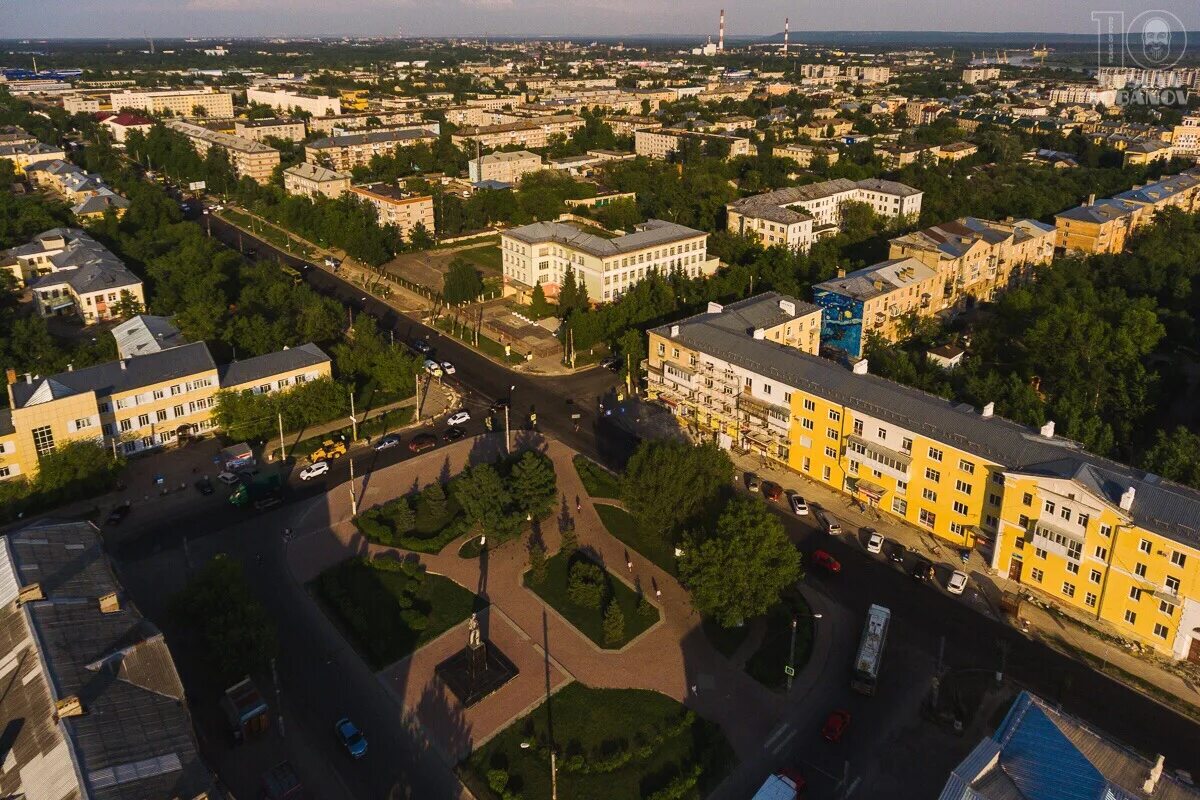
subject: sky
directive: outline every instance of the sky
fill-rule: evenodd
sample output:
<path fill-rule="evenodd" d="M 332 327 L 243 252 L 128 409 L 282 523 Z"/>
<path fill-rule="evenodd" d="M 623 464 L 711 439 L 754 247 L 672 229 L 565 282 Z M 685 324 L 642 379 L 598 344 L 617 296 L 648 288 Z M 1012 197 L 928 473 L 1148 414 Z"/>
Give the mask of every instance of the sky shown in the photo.
<path fill-rule="evenodd" d="M 1194 0 L 895 0 L 791 0 L 565 0 L 240 0 L 0 0 L 0 38 L 247 36 L 333 34 L 431 36 L 498 34 L 509 35 L 571 35 L 688 34 L 699 38 L 716 33 L 718 10 L 726 6 L 727 35 L 775 33 L 782 30 L 784 17 L 790 17 L 792 30 L 901 30 L 1014 31 L 1090 33 L 1096 30 L 1092 11 L 1124 11 L 1129 19 L 1151 8 L 1173 12 L 1190 31 L 1200 29 L 1200 8 Z"/>

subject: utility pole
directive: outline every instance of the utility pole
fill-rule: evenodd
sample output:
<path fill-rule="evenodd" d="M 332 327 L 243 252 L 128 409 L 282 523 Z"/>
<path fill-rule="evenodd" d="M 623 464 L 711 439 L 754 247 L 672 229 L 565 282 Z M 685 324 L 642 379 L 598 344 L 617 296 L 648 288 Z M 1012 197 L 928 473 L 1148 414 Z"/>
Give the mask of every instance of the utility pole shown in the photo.
<path fill-rule="evenodd" d="M 626 373 L 627 397 L 632 395 L 631 354 L 627 352 L 627 366 Z"/>
<path fill-rule="evenodd" d="M 352 516 L 353 517 L 357 517 L 357 502 L 354 481 L 354 468 L 353 459 L 349 458 L 350 478 L 350 482 L 349 482 Z"/>
<path fill-rule="evenodd" d="M 285 731 L 281 700 L 281 689 L 277 671 L 275 658 L 271 658 L 271 663 L 272 675 L 275 688 L 278 717 L 279 729 L 281 737 L 285 737 Z"/>
<path fill-rule="evenodd" d="M 791 691 L 794 674 L 794 662 L 795 645 L 798 622 L 796 617 L 793 617 L 791 624 L 791 634 L 788 667 L 786 678 L 786 690 Z"/>
<path fill-rule="evenodd" d="M 420 372 L 417 372 L 415 376 L 416 387 L 415 404 L 415 419 L 418 424 L 420 422 L 421 412 L 421 389 Z"/>
<path fill-rule="evenodd" d="M 505 430 L 506 454 L 511 454 L 511 452 L 509 418 L 509 407 L 507 404 L 504 409 L 505 415 Z"/>
<path fill-rule="evenodd" d="M 557 800 L 556 762 L 556 751 L 551 748 L 551 767 L 552 789 L 552 795 L 551 800 Z"/>
<path fill-rule="evenodd" d="M 351 409 L 350 420 L 352 424 L 352 442 L 357 441 L 357 421 L 355 412 L 354 395 L 352 387 L 349 392 L 350 398 L 350 405 Z"/>
<path fill-rule="evenodd" d="M 281 461 L 286 460 L 286 452 L 284 440 L 284 435 L 282 423 L 282 416 L 281 412 L 277 412 L 280 441 Z"/>

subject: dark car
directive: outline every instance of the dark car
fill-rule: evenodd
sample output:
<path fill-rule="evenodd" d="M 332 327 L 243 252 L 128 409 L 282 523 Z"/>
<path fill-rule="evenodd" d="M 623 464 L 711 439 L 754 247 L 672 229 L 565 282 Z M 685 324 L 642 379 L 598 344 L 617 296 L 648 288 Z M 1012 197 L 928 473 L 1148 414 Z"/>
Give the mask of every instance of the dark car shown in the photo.
<path fill-rule="evenodd" d="M 412 348 L 423 355 L 427 355 L 433 352 L 432 346 L 424 339 L 415 339 L 412 343 Z"/>
<path fill-rule="evenodd" d="M 600 366 L 611 371 L 616 372 L 620 370 L 621 363 L 619 358 L 615 356 L 609 356 L 599 362 Z"/>
<path fill-rule="evenodd" d="M 817 550 L 812 553 L 811 561 L 812 563 L 828 572 L 836 574 L 842 570 L 842 566 L 836 558 L 826 551 L 822 550 Z"/>
<path fill-rule="evenodd" d="M 195 482 L 195 488 L 203 495 L 210 495 L 214 493 L 214 488 L 210 479 L 206 475 Z"/>
<path fill-rule="evenodd" d="M 492 403 L 490 409 L 492 413 L 500 413 L 509 407 L 509 400 L 505 398 L 501 398 Z"/>
<path fill-rule="evenodd" d="M 843 710 L 835 710 L 830 714 L 822 728 L 822 735 L 824 739 L 830 742 L 837 742 L 841 740 L 850 723 L 851 715 L 849 711 Z"/>
<path fill-rule="evenodd" d="M 783 496 L 783 490 L 780 485 L 772 482 L 764 482 L 761 487 L 762 495 L 768 500 L 774 502 L 779 502 Z"/>
<path fill-rule="evenodd" d="M 912 568 L 911 573 L 912 577 L 917 580 L 923 582 L 929 582 L 933 580 L 935 576 L 933 564 L 928 559 L 920 558 Z"/>
<path fill-rule="evenodd" d="M 359 728 L 347 718 L 342 718 L 335 723 L 335 735 L 351 757 L 355 759 L 361 759 L 367 752 L 367 740 Z"/>
<path fill-rule="evenodd" d="M 408 446 L 411 452 L 418 453 L 436 447 L 437 441 L 433 435 L 429 434 L 419 434 L 410 441 Z"/>
<path fill-rule="evenodd" d="M 465 432 L 461 427 L 453 426 L 455 427 L 450 427 L 444 432 L 443 437 L 444 441 L 453 442 L 458 441 L 465 437 Z"/>
<path fill-rule="evenodd" d="M 113 509 L 106 518 L 105 525 L 119 525 L 129 514 L 132 508 L 128 505 L 122 505 Z"/>

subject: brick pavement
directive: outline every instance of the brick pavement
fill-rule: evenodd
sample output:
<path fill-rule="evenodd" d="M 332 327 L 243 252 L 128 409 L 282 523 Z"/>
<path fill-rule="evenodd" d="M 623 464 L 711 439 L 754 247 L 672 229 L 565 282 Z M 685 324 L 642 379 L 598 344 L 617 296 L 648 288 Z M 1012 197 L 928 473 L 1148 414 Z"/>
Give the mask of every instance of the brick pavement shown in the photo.
<path fill-rule="evenodd" d="M 782 719 L 786 704 L 715 650 L 704 635 L 688 593 L 677 580 L 636 553 L 629 553 L 635 565 L 631 575 L 626 568 L 626 546 L 606 531 L 572 465 L 574 452 L 559 442 L 538 438 L 539 444 L 554 463 L 562 504 L 557 514 L 573 518 L 580 547 L 590 548 L 620 581 L 645 587 L 648 598 L 659 607 L 662 620 L 620 651 L 603 650 L 560 617 L 521 582 L 527 563 L 528 535 L 490 550 L 486 565 L 479 559 L 461 559 L 457 554 L 461 539 L 435 555 L 417 554 L 367 543 L 349 521 L 348 491 L 338 488 L 328 495 L 330 525 L 307 529 L 301 524 L 288 552 L 289 567 L 301 583 L 352 554 L 416 558 L 431 571 L 448 577 L 466 588 L 483 592 L 524 637 L 543 645 L 568 676 L 594 687 L 644 688 L 664 693 L 719 724 L 741 760 L 757 756 L 770 730 Z M 457 474 L 466 464 L 495 458 L 503 445 L 502 436 L 490 435 L 467 440 L 372 474 L 368 505 L 398 496 L 446 475 Z M 467 736 L 475 747 L 527 710 L 526 697 L 506 700 L 501 688 L 494 710 L 473 720 Z M 818 626 L 813 656 L 794 684 L 792 698 L 802 697 L 816 685 L 831 648 L 829 626 Z M 559 549 L 562 540 L 554 516 L 541 524 L 541 536 L 551 554 Z M 581 512 L 574 511 L 574 497 L 584 500 Z M 408 694 L 393 683 L 389 688 L 394 694 Z M 824 605 L 822 598 L 815 597 L 814 610 Z M 427 678 L 415 674 L 410 680 L 423 681 Z M 661 597 L 654 597 L 654 586 L 661 590 Z"/>

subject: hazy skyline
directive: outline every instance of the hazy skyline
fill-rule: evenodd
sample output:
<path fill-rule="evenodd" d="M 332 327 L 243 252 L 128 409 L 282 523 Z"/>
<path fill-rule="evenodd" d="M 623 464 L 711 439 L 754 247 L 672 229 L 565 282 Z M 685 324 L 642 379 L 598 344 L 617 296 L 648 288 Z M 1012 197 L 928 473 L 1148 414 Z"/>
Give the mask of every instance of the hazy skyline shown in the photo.
<path fill-rule="evenodd" d="M 151 36 L 394 35 L 402 29 L 406 36 L 483 35 L 594 35 L 683 34 L 699 37 L 716 33 L 718 9 L 726 7 L 727 35 L 759 35 L 781 31 L 785 17 L 790 17 L 792 30 L 916 30 L 1093 33 L 1092 11 L 1123 11 L 1131 18 L 1151 8 L 1169 10 L 1191 30 L 1200 27 L 1196 3 L 1182 0 L 1156 0 L 1151 4 L 1129 0 L 1008 0 L 864 0 L 840 5 L 790 2 L 770 0 L 741 5 L 729 0 L 700 0 L 697 4 L 680 0 L 445 0 L 435 5 L 411 0 L 92 0 L 86 4 L 75 0 L 4 0 L 0 5 L 0 38 L 125 37 Z"/>

